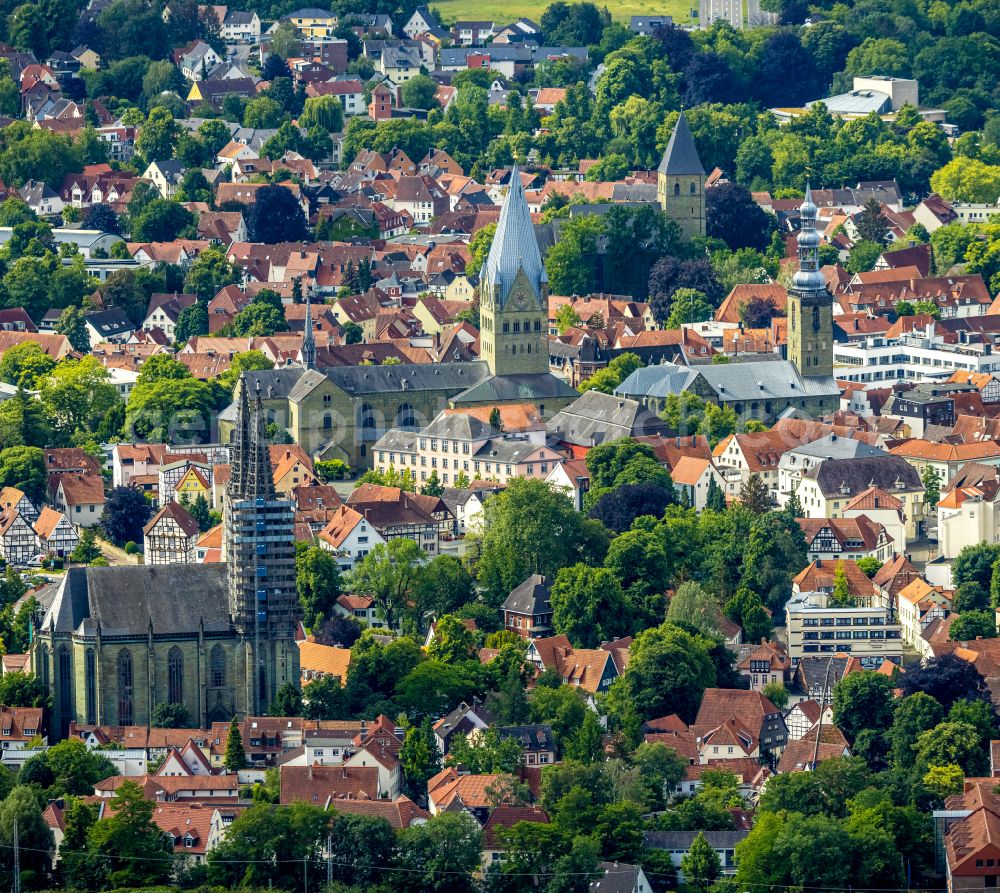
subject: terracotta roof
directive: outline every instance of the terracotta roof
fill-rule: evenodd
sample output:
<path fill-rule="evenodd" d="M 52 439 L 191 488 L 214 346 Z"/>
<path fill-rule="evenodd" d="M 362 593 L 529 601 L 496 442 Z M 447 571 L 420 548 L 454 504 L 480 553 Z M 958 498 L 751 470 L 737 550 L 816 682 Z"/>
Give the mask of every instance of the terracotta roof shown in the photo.
<path fill-rule="evenodd" d="M 757 646 L 745 657 L 736 664 L 738 669 L 749 671 L 752 662 L 767 661 L 771 670 L 784 672 L 790 668 L 791 662 L 783 643 L 766 641 Z"/>
<path fill-rule="evenodd" d="M 850 751 L 846 744 L 828 743 L 821 741 L 817 744 L 815 737 L 806 736 L 799 740 L 787 742 L 777 765 L 776 769 L 778 773 L 808 771 L 824 761 L 850 755 Z"/>
<path fill-rule="evenodd" d="M 815 592 L 833 589 L 837 569 L 843 568 L 850 593 L 853 597 L 869 598 L 877 591 L 872 581 L 858 567 L 857 562 L 851 559 L 837 559 L 835 560 L 820 560 L 814 561 L 793 578 L 793 585 L 801 592 Z"/>
<path fill-rule="evenodd" d="M 319 538 L 330 544 L 335 549 L 339 549 L 350 534 L 358 524 L 364 520 L 361 514 L 348 506 L 343 504 L 338 506 L 334 515 L 319 534 Z"/>
<path fill-rule="evenodd" d="M 304 681 L 308 681 L 317 676 L 334 676 L 340 679 L 342 685 L 346 683 L 348 669 L 351 661 L 351 649 L 333 647 L 308 641 L 299 642 L 300 667 L 303 673 L 312 674 Z"/>
<path fill-rule="evenodd" d="M 361 815 L 385 819 L 396 831 L 430 819 L 430 813 L 418 806 L 407 797 L 402 796 L 393 801 L 383 800 L 336 799 L 330 802 L 329 809 L 338 813 L 353 815 Z"/>
<path fill-rule="evenodd" d="M 347 594 L 343 594 L 337 597 L 337 603 L 349 610 L 368 610 L 374 603 L 374 599 L 369 596 Z"/>
<path fill-rule="evenodd" d="M 760 692 L 728 689 L 710 688 L 705 691 L 695 723 L 691 727 L 697 736 L 720 726 L 731 718 L 738 719 L 746 728 L 759 731 L 765 716 L 780 713 L 777 707 Z"/>
<path fill-rule="evenodd" d="M 499 806 L 493 809 L 483 828 L 483 849 L 490 850 L 496 850 L 504 848 L 497 833 L 504 829 L 509 829 L 519 822 L 527 822 L 549 824 L 549 815 L 539 807 L 533 806 Z"/>
<path fill-rule="evenodd" d="M 58 479 L 58 484 L 62 489 L 66 504 L 70 506 L 92 504 L 104 504 L 105 500 L 103 479 L 86 474 L 68 473 L 54 476 Z"/>
<path fill-rule="evenodd" d="M 881 510 L 885 509 L 902 510 L 904 506 L 902 502 L 896 497 L 879 487 L 871 487 L 860 493 L 844 506 L 844 511 L 853 510 Z"/>
<path fill-rule="evenodd" d="M 285 805 L 295 802 L 311 802 L 318 805 L 325 805 L 330 801 L 344 799 L 363 799 L 374 800 L 378 798 L 378 769 L 374 767 L 324 766 L 286 766 L 280 768 L 280 804 Z"/>
<path fill-rule="evenodd" d="M 51 536 L 58 524 L 66 517 L 64 513 L 48 507 L 44 507 L 40 512 L 34 526 L 34 531 L 40 538 L 45 539 Z"/>
<path fill-rule="evenodd" d="M 884 525 L 871 521 L 865 514 L 854 518 L 801 518 L 797 520 L 804 533 L 807 545 L 811 545 L 817 536 L 824 530 L 829 530 L 837 542 L 841 551 L 849 549 L 853 550 L 860 549 L 871 551 L 878 546 L 881 535 L 885 533 Z M 892 543 L 892 538 L 886 534 L 887 541 Z"/>
<path fill-rule="evenodd" d="M 973 461 L 977 459 L 1000 457 L 1000 443 L 992 440 L 969 443 L 936 443 L 926 440 L 912 439 L 891 448 L 890 453 L 907 458 L 911 458 L 950 462 L 963 461 Z"/>
<path fill-rule="evenodd" d="M 711 460 L 692 456 L 681 456 L 671 470 L 671 477 L 674 483 L 693 486 L 697 484 L 711 464 Z"/>
<path fill-rule="evenodd" d="M 188 511 L 178 502 L 169 501 L 156 513 L 144 527 L 143 532 L 147 535 L 163 520 L 167 518 L 171 519 L 178 525 L 185 536 L 191 538 L 198 534 L 198 524 Z"/>
<path fill-rule="evenodd" d="M 452 769 L 450 775 L 445 775 L 446 770 L 428 781 L 428 795 L 437 811 L 444 811 L 456 800 L 467 808 L 486 808 L 492 805 L 490 796 L 487 791 L 508 777 L 500 774 L 477 774 L 459 775 Z"/>

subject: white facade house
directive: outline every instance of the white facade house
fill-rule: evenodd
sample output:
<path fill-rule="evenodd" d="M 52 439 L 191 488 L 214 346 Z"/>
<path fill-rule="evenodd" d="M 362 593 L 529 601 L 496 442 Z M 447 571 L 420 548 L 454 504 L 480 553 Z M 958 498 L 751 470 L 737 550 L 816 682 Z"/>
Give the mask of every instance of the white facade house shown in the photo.
<path fill-rule="evenodd" d="M 373 526 L 358 512 L 346 505 L 341 505 L 332 518 L 318 535 L 319 545 L 336 556 L 341 572 L 348 572 L 378 544 L 384 544 L 385 540 Z"/>
<path fill-rule="evenodd" d="M 14 506 L 0 513 L 0 556 L 10 565 L 26 565 L 38 552 L 38 542 L 34 530 L 30 524 Z"/>

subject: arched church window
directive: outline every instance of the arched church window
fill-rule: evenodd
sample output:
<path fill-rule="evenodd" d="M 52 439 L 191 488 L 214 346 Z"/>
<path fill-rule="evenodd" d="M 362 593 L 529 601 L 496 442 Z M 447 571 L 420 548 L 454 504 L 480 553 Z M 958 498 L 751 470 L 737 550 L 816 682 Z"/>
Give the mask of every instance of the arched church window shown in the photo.
<path fill-rule="evenodd" d="M 96 654 L 94 648 L 88 648 L 85 653 L 85 689 L 86 711 L 87 723 L 90 724 L 96 723 Z"/>
<path fill-rule="evenodd" d="M 173 646 L 168 653 L 168 703 L 179 704 L 184 703 L 184 678 L 183 655 L 179 647 Z"/>
<path fill-rule="evenodd" d="M 64 644 L 57 651 L 57 668 L 59 684 L 59 692 L 58 705 L 63 723 L 68 721 L 72 707 L 72 677 L 70 651 Z"/>
<path fill-rule="evenodd" d="M 690 193 L 694 195 L 697 191 L 697 187 L 696 185 L 693 181 L 690 185 Z"/>
<path fill-rule="evenodd" d="M 360 411 L 361 421 L 361 426 L 363 430 L 370 430 L 375 428 L 375 418 L 374 413 L 370 405 L 366 404 L 362 404 Z"/>
<path fill-rule="evenodd" d="M 415 426 L 415 416 L 413 408 L 409 403 L 402 403 L 398 409 L 396 419 L 396 427 L 411 427 Z"/>
<path fill-rule="evenodd" d="M 674 188 L 674 195 L 678 197 L 681 193 L 680 183 L 675 183 Z"/>
<path fill-rule="evenodd" d="M 821 325 L 820 316 L 820 308 L 817 306 L 813 306 L 812 311 L 812 325 L 814 331 L 819 331 Z"/>
<path fill-rule="evenodd" d="M 133 725 L 133 688 L 134 680 L 132 655 L 126 647 L 119 652 L 117 664 L 118 712 L 118 725 Z"/>
<path fill-rule="evenodd" d="M 328 430 L 332 428 L 332 416 L 328 413 L 324 413 L 323 420 L 323 429 Z"/>
<path fill-rule="evenodd" d="M 218 644 L 212 648 L 210 656 L 210 683 L 212 687 L 224 687 L 226 683 L 226 657 L 225 652 L 222 646 Z"/>
<path fill-rule="evenodd" d="M 512 355 L 516 355 L 517 353 L 517 345 L 515 344 L 511 346 L 511 351 Z"/>
<path fill-rule="evenodd" d="M 48 648 L 44 645 L 42 645 L 39 651 L 39 661 L 41 669 L 40 675 L 43 683 L 47 688 L 49 684 L 49 679 Z"/>

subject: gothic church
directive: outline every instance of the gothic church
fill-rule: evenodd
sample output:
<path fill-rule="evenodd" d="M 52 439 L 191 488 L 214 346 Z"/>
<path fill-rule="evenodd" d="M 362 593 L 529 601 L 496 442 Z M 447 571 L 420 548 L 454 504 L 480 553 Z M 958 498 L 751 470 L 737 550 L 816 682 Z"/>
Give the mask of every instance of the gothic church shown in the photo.
<path fill-rule="evenodd" d="M 148 725 L 157 704 L 182 704 L 194 725 L 203 727 L 238 716 L 264 714 L 278 689 L 286 683 L 299 684 L 299 655 L 294 636 L 299 613 L 295 576 L 292 504 L 276 498 L 259 392 L 251 399 L 244 379 L 239 388 L 232 446 L 232 470 L 224 522 L 225 563 L 70 568 L 34 636 L 31 652 L 31 671 L 49 687 L 52 705 L 50 738 L 63 738 L 71 721 L 88 724 Z"/>

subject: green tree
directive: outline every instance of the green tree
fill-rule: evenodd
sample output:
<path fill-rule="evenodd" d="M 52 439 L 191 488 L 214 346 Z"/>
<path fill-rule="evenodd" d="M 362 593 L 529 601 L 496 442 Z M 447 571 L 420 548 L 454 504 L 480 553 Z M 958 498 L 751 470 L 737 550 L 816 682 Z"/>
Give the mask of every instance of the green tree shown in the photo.
<path fill-rule="evenodd" d="M 13 888 L 14 853 L 13 848 L 15 823 L 17 828 L 21 876 L 19 880 L 22 889 L 44 889 L 48 886 L 51 869 L 51 859 L 54 848 L 53 834 L 42 817 L 42 810 L 36 792 L 26 785 L 17 785 L 0 804 L 0 883 L 8 884 Z"/>
<path fill-rule="evenodd" d="M 410 597 L 423 560 L 423 553 L 417 543 L 407 538 L 394 538 L 385 543 L 375 545 L 361 561 L 350 575 L 349 585 L 354 592 L 369 596 L 373 599 L 379 615 L 389 629 L 395 629 Z"/>
<path fill-rule="evenodd" d="M 89 353 L 91 347 L 89 334 L 87 329 L 83 311 L 79 307 L 71 306 L 63 310 L 56 325 L 56 332 L 66 336 L 74 350 L 80 353 Z"/>
<path fill-rule="evenodd" d="M 960 766 L 965 775 L 974 777 L 984 775 L 988 769 L 988 756 L 983 748 L 979 732 L 975 726 L 965 722 L 955 721 L 944 721 L 928 731 L 920 733 L 914 746 L 917 757 L 917 764 L 924 772 L 932 766 L 942 766 L 953 764 Z"/>
<path fill-rule="evenodd" d="M 706 839 L 703 832 L 699 832 L 682 858 L 680 866 L 689 889 L 702 893 L 706 893 L 719 877 L 721 873 L 721 863 L 718 855 L 713 847 Z"/>
<path fill-rule="evenodd" d="M 856 601 L 852 595 L 843 562 L 838 562 L 837 566 L 834 573 L 834 582 L 833 591 L 828 602 L 835 607 L 850 607 L 855 606 Z"/>
<path fill-rule="evenodd" d="M 0 358 L 0 380 L 27 390 L 32 390 L 36 388 L 40 379 L 49 374 L 57 364 L 37 343 L 26 341 L 8 348 Z"/>
<path fill-rule="evenodd" d="M 32 503 L 38 505 L 44 497 L 47 487 L 47 478 L 43 451 L 38 447 L 16 446 L 0 450 L 0 490 L 4 487 L 14 487 L 23 491 Z"/>
<path fill-rule="evenodd" d="M 448 765 L 465 767 L 474 774 L 490 774 L 494 773 L 507 774 L 514 773 L 522 763 L 523 755 L 520 744 L 514 737 L 502 735 L 494 726 L 475 736 L 456 735 L 452 740 L 446 760 Z"/>
<path fill-rule="evenodd" d="M 760 515 L 771 510 L 772 504 L 770 494 L 764 481 L 758 474 L 752 473 L 741 485 L 738 498 L 740 503 L 755 515 Z"/>
<path fill-rule="evenodd" d="M 230 262 L 224 249 L 220 246 L 213 246 L 206 247 L 191 263 L 184 281 L 184 290 L 197 294 L 201 301 L 208 302 L 225 286 L 237 283 L 241 276 L 234 264 Z"/>
<path fill-rule="evenodd" d="M 700 322 L 711 319 L 715 310 L 702 293 L 693 288 L 679 288 L 673 293 L 670 313 L 664 325 L 665 329 L 679 329 L 685 324 Z"/>
<path fill-rule="evenodd" d="M 668 622 L 692 626 L 707 636 L 718 635 L 719 620 L 722 614 L 721 607 L 716 596 L 706 590 L 696 582 L 688 581 L 679 586 L 670 601 L 666 618 Z"/>
<path fill-rule="evenodd" d="M 330 617 L 334 605 L 341 591 L 339 567 L 334 556 L 327 550 L 304 543 L 296 543 L 296 585 L 305 625 L 310 628 L 318 626 L 321 619 Z"/>
<path fill-rule="evenodd" d="M 477 275 L 488 255 L 496 230 L 496 223 L 490 223 L 477 230 L 472 236 L 468 248 L 470 259 L 466 266 L 466 275 Z"/>
<path fill-rule="evenodd" d="M 642 722 L 650 718 L 676 713 L 687 721 L 693 721 L 705 689 L 716 684 L 715 668 L 709 654 L 710 643 L 701 636 L 694 636 L 669 622 L 641 632 L 630 646 L 630 661 L 627 671 L 612 684 L 608 697 L 608 711 L 632 735 L 636 735 Z"/>
<path fill-rule="evenodd" d="M 471 629 L 456 616 L 452 614 L 447 614 L 440 617 L 434 624 L 434 636 L 427 650 L 429 657 L 447 664 L 454 664 L 473 659 L 477 652 L 476 638 Z"/>
<path fill-rule="evenodd" d="M 146 242 L 170 242 L 175 240 L 185 231 L 193 227 L 195 219 L 193 214 L 176 201 L 158 198 L 150 202 L 139 215 L 131 217 L 131 236 L 133 241 Z"/>
<path fill-rule="evenodd" d="M 887 730 L 893 719 L 892 684 L 888 677 L 871 671 L 863 671 L 846 675 L 834 686 L 833 699 L 834 722 L 852 742 L 862 729 Z"/>
<path fill-rule="evenodd" d="M 76 547 L 70 556 L 70 560 L 79 564 L 89 564 L 99 558 L 102 554 L 100 549 L 96 542 L 96 536 L 93 528 L 87 528 L 80 534 L 80 538 Z"/>
<path fill-rule="evenodd" d="M 154 709 L 151 722 L 154 727 L 161 728 L 172 728 L 176 729 L 191 728 L 191 719 L 189 711 L 183 704 L 173 703 L 158 703 Z"/>
<path fill-rule="evenodd" d="M 507 488 L 486 502 L 483 530 L 473 541 L 476 576 L 488 604 L 497 607 L 514 588 L 534 573 L 554 577 L 558 570 L 586 558 L 593 561 L 602 561 L 607 549 L 607 534 L 600 525 L 583 518 L 573 507 L 568 497 L 541 480 L 516 478 L 509 482 Z"/>
<path fill-rule="evenodd" d="M 595 292 L 598 286 L 596 265 L 598 240 L 605 234 L 604 221 L 596 215 L 584 214 L 569 219 L 561 229 L 559 241 L 550 248 L 544 259 L 552 293 L 564 295 L 585 295 Z"/>
<path fill-rule="evenodd" d="M 152 515 L 152 507 L 139 488 L 131 486 L 120 486 L 112 489 L 106 499 L 104 513 L 101 523 L 107 538 L 116 545 L 123 546 L 128 542 L 137 542 L 142 539 L 144 526 Z"/>
<path fill-rule="evenodd" d="M 270 706 L 270 715 L 280 717 L 293 717 L 301 715 L 303 707 L 301 693 L 298 686 L 291 682 L 287 682 L 278 689 Z"/>
<path fill-rule="evenodd" d="M 40 679 L 31 675 L 15 671 L 4 674 L 0 679 L 0 703 L 6 706 L 17 707 L 42 707 L 48 705 L 48 689 Z"/>
<path fill-rule="evenodd" d="M 936 471 L 932 466 L 928 465 L 924 470 L 921 476 L 922 482 L 924 486 L 924 500 L 931 508 L 935 508 L 940 498 L 940 480 Z"/>
<path fill-rule="evenodd" d="M 434 614 L 438 616 L 454 612 L 475 599 L 474 581 L 468 571 L 459 559 L 451 555 L 438 555 L 423 566 L 414 587 L 413 595 L 416 608 L 420 615 Z"/>
<path fill-rule="evenodd" d="M 299 126 L 308 129 L 313 126 L 318 126 L 328 133 L 340 133 L 343 129 L 343 105 L 338 96 L 307 97 L 302 114 L 298 118 Z"/>
<path fill-rule="evenodd" d="M 223 764 L 227 771 L 234 773 L 247 767 L 247 759 L 242 740 L 240 728 L 235 716 L 231 720 L 227 736 Z"/>
<path fill-rule="evenodd" d="M 404 106 L 408 108 L 412 108 L 429 110 L 440 106 L 436 97 L 438 86 L 437 82 L 427 75 L 418 75 L 404 82 L 401 92 Z"/>
<path fill-rule="evenodd" d="M 441 756 L 433 730 L 430 717 L 425 717 L 419 725 L 411 725 L 406 730 L 404 741 L 400 751 L 399 757 L 404 777 L 406 789 L 410 797 L 418 797 L 426 793 L 427 781 L 441 769 Z"/>
<path fill-rule="evenodd" d="M 468 893 L 473 889 L 472 872 L 478 867 L 481 856 L 482 834 L 477 822 L 462 811 L 439 814 L 426 823 L 405 828 L 398 835 L 397 865 L 401 868 L 399 886 L 403 893 Z"/>
<path fill-rule="evenodd" d="M 137 136 L 135 148 L 138 153 L 149 162 L 167 160 L 173 157 L 175 144 L 182 130 L 168 109 L 158 105 L 150 111 Z"/>
<path fill-rule="evenodd" d="M 949 629 L 949 637 L 951 641 L 967 641 L 979 638 L 996 638 L 997 634 L 995 614 L 992 610 L 969 610 L 955 617 Z"/>
<path fill-rule="evenodd" d="M 627 631 L 629 618 L 620 584 L 611 570 L 604 568 L 595 568 L 579 563 L 559 570 L 553 583 L 550 597 L 554 628 L 559 633 L 567 636 L 575 647 L 590 648 L 598 647 L 602 641 L 613 639 Z"/>
<path fill-rule="evenodd" d="M 140 786 L 135 781 L 127 780 L 120 784 L 110 802 L 113 811 L 111 816 L 94 824 L 88 833 L 88 848 L 92 854 L 101 854 L 102 861 L 95 861 L 95 871 L 101 876 L 104 886 L 112 889 L 128 886 L 151 886 L 168 883 L 173 873 L 173 845 L 151 818 L 157 804 L 146 799 Z"/>

